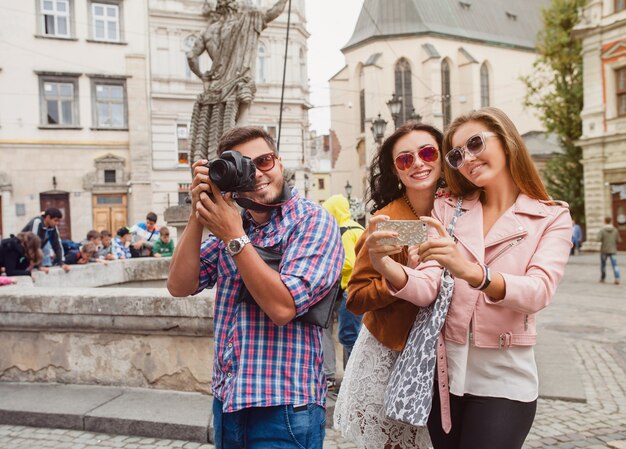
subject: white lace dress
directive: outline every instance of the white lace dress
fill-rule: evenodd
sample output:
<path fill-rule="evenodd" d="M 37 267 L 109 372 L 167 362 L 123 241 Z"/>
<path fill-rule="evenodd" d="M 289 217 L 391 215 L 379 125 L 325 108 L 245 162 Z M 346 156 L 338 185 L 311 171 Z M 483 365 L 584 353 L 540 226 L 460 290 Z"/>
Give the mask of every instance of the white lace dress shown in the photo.
<path fill-rule="evenodd" d="M 395 362 L 399 354 L 382 345 L 363 325 L 347 365 L 335 407 L 334 416 L 334 426 L 346 438 L 352 441 L 361 449 L 381 449 L 387 446 L 410 449 L 426 449 L 432 447 L 426 427 L 416 427 L 385 418 L 383 404 L 385 391 Z"/>

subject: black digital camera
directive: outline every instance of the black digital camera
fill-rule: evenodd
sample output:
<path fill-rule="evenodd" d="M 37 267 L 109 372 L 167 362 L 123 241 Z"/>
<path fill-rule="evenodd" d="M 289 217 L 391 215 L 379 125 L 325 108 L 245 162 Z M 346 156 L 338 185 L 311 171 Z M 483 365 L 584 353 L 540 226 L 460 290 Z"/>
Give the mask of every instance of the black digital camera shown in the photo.
<path fill-rule="evenodd" d="M 256 168 L 254 163 L 249 157 L 243 156 L 237 151 L 230 150 L 222 152 L 221 157 L 210 162 L 207 165 L 209 169 L 209 177 L 214 184 L 223 192 L 240 192 L 253 191 L 256 184 Z"/>

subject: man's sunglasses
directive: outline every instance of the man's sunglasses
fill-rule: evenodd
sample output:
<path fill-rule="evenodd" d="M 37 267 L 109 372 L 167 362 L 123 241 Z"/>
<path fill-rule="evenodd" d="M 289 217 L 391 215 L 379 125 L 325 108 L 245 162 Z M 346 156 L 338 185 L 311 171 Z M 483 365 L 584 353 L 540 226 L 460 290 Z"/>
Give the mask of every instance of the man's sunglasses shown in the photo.
<path fill-rule="evenodd" d="M 497 136 L 497 134 L 490 132 L 481 132 L 472 136 L 468 139 L 463 147 L 457 147 L 450 150 L 445 157 L 446 161 L 451 168 L 457 170 L 463 166 L 465 162 L 465 155 L 467 151 L 471 156 L 476 157 L 484 151 L 486 147 L 486 138 Z"/>
<path fill-rule="evenodd" d="M 406 171 L 415 163 L 416 159 L 416 154 L 422 161 L 430 163 L 437 161 L 439 157 L 439 153 L 438 149 L 433 146 L 425 146 L 416 151 L 411 152 L 407 152 L 399 154 L 394 160 L 396 168 L 401 171 Z"/>
<path fill-rule="evenodd" d="M 273 169 L 275 165 L 275 161 L 277 157 L 274 153 L 268 153 L 257 157 L 252 160 L 256 168 L 264 173 Z"/>

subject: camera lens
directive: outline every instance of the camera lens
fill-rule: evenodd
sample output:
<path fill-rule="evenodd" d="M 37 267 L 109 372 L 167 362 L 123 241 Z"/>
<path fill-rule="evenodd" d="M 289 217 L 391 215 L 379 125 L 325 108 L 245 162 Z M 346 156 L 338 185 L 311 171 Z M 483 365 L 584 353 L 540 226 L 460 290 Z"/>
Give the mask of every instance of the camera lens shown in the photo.
<path fill-rule="evenodd" d="M 234 164 L 224 159 L 217 159 L 209 164 L 209 176 L 212 182 L 222 191 L 230 191 L 233 185 L 237 185 L 237 171 Z"/>

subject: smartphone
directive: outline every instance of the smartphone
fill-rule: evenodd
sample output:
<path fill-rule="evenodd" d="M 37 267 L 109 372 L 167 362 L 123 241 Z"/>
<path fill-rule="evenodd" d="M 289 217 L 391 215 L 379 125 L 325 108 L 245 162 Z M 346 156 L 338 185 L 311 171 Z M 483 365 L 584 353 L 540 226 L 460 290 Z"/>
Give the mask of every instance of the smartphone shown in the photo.
<path fill-rule="evenodd" d="M 411 246 L 423 243 L 428 238 L 428 226 L 426 222 L 419 220 L 390 220 L 381 222 L 377 226 L 377 230 L 390 230 L 398 232 L 398 237 L 394 238 L 388 238 L 380 240 L 380 244 L 385 245 L 394 245 Z"/>

